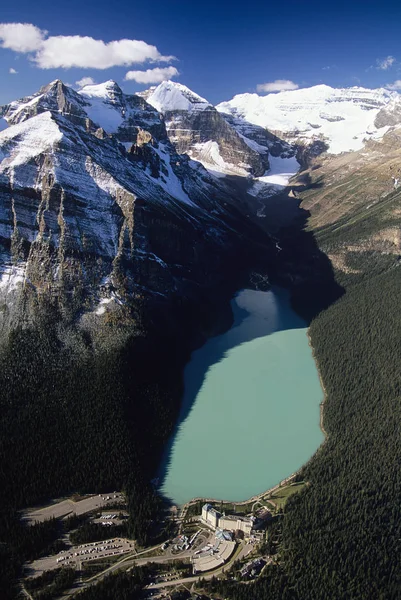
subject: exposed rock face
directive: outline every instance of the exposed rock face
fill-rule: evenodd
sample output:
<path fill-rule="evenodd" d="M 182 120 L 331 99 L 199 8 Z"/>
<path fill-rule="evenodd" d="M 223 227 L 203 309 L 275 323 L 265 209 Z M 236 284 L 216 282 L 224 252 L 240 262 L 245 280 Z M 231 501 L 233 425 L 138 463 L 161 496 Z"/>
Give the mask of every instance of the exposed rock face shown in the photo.
<path fill-rule="evenodd" d="M 401 104 L 400 100 L 397 95 L 397 97 L 393 99 L 384 107 L 379 111 L 375 119 L 374 124 L 375 128 L 380 128 L 397 125 L 401 123 Z"/>
<path fill-rule="evenodd" d="M 256 176 L 261 176 L 269 168 L 268 151 L 262 148 L 258 151 L 250 147 L 246 142 L 221 116 L 214 108 L 210 108 L 198 113 L 179 112 L 179 111 L 165 113 L 166 126 L 169 137 L 179 153 L 187 153 L 196 160 L 233 173 L 246 173 Z"/>
<path fill-rule="evenodd" d="M 268 155 L 268 148 L 264 146 L 257 146 L 238 132 L 204 99 L 194 93 L 183 85 L 171 82 L 164 82 L 146 94 L 147 101 L 163 113 L 169 138 L 179 153 L 186 153 L 203 164 L 208 168 L 224 173 L 260 176 L 269 168 Z"/>
<path fill-rule="evenodd" d="M 297 148 L 296 144 L 292 144 L 285 141 L 284 137 L 279 137 L 264 127 L 254 124 L 243 119 L 239 119 L 229 113 L 220 112 L 226 122 L 242 136 L 256 151 L 263 152 L 268 152 L 273 156 L 287 158 L 295 155 Z"/>
<path fill-rule="evenodd" d="M 161 302 L 196 297 L 199 286 L 219 285 L 229 251 L 238 252 L 241 245 L 239 235 L 255 239 L 255 230 L 245 222 L 237 204 L 201 166 L 194 168 L 186 156 L 179 155 L 168 139 L 162 116 L 141 97 L 124 95 L 114 82 L 86 88 L 77 93 L 57 80 L 33 96 L 3 107 L 2 114 L 11 126 L 0 134 L 0 328 L 8 328 L 22 319 L 34 319 L 38 307 L 45 302 L 57 308 L 66 319 L 76 319 L 93 328 L 109 313 L 134 310 L 138 298 Z"/>
<path fill-rule="evenodd" d="M 85 103 L 83 99 L 73 90 L 63 84 L 60 80 L 56 80 L 40 89 L 36 94 L 11 103 L 0 108 L 0 113 L 7 121 L 9 125 L 20 123 L 32 117 L 47 111 L 52 111 L 63 115 L 67 115 L 71 121 L 83 126 L 87 117 L 87 115 L 84 109 Z"/>

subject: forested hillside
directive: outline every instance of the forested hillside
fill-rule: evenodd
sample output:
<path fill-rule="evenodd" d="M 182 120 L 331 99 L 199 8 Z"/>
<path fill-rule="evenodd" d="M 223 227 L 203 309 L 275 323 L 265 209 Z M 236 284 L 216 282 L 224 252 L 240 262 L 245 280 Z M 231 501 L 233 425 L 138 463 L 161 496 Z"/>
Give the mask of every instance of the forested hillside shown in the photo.
<path fill-rule="evenodd" d="M 346 292 L 342 297 L 313 319 L 310 329 L 311 340 L 327 394 L 324 410 L 324 427 L 328 435 L 325 443 L 300 475 L 311 483 L 304 491 L 291 497 L 286 506 L 283 527 L 283 538 L 279 555 L 279 566 L 271 567 L 265 576 L 253 585 L 218 586 L 220 591 L 234 599 L 292 598 L 300 600 L 399 599 L 401 587 L 401 573 L 399 568 L 401 557 L 401 478 L 399 467 L 401 460 L 401 372 L 400 368 L 401 344 L 401 253 L 398 234 L 401 226 L 400 192 L 394 191 L 378 202 L 370 211 L 363 204 L 338 222 L 323 227 L 314 233 L 319 246 L 328 255 L 342 256 L 341 263 L 337 262 L 336 279 Z"/>

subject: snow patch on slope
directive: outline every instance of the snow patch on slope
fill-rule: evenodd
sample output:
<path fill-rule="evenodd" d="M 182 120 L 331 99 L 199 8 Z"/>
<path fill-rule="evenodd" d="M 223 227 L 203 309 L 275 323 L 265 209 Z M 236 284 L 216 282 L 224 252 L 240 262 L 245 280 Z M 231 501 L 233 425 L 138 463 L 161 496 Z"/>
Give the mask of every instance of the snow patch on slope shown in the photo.
<path fill-rule="evenodd" d="M 101 127 L 106 131 L 110 133 L 116 132 L 123 122 L 124 118 L 122 107 L 115 102 L 115 95 L 117 86 L 114 81 L 108 81 L 102 84 L 85 86 L 77 92 L 90 104 L 85 107 L 85 111 L 93 122 Z"/>
<path fill-rule="evenodd" d="M 153 106 L 157 110 L 162 113 L 181 110 L 190 112 L 195 111 L 202 111 L 212 106 L 209 102 L 205 99 L 191 91 L 190 89 L 183 85 L 175 82 L 168 81 L 160 83 L 147 98 L 147 102 Z"/>
<path fill-rule="evenodd" d="M 27 101 L 21 100 L 23 101 L 14 101 L 10 103 L 7 113 L 7 118 L 12 118 L 14 122 L 20 121 L 25 115 L 29 113 L 29 109 L 30 109 L 38 103 L 43 96 L 43 94 L 40 94 L 36 96 Z"/>
<path fill-rule="evenodd" d="M 96 184 L 101 190 L 110 195 L 111 199 L 115 199 L 119 191 L 124 191 L 124 189 L 110 174 L 97 164 L 88 156 L 85 163 L 86 170 L 90 175 L 93 179 Z"/>
<path fill-rule="evenodd" d="M 23 122 L 8 128 L 0 133 L 0 173 L 10 167 L 16 167 L 26 163 L 31 159 L 47 151 L 51 150 L 54 145 L 62 140 L 63 135 L 55 121 L 53 120 L 50 112 L 44 112 Z"/>
<path fill-rule="evenodd" d="M 295 157 L 287 158 L 274 157 L 270 156 L 269 158 L 270 168 L 264 176 L 257 178 L 249 191 L 250 194 L 254 196 L 258 196 L 262 194 L 265 198 L 271 192 L 270 196 L 288 185 L 290 178 L 298 172 L 300 166 Z"/>
<path fill-rule="evenodd" d="M 113 298 L 105 298 L 101 299 L 98 306 L 95 311 L 95 314 L 100 315 L 104 314 L 106 310 L 106 305 L 112 302 L 113 300 Z"/>
<path fill-rule="evenodd" d="M 170 195 L 191 206 L 196 206 L 190 199 L 188 195 L 185 191 L 180 180 L 175 173 L 171 165 L 170 155 L 164 144 L 160 143 L 158 148 L 154 148 L 155 151 L 163 162 L 168 172 L 168 176 L 166 178 L 163 173 L 160 174 L 160 178 L 155 181 Z"/>
<path fill-rule="evenodd" d="M 17 288 L 19 284 L 23 284 L 25 276 L 25 268 L 8 265 L 0 265 L 0 292 L 5 293 L 12 292 Z"/>
<path fill-rule="evenodd" d="M 248 174 L 246 167 L 249 165 L 244 165 L 245 168 L 226 162 L 221 155 L 218 142 L 209 140 L 209 141 L 202 143 L 196 143 L 193 147 L 195 151 L 190 153 L 193 159 L 199 162 L 213 175 L 220 177 L 230 174 L 240 175 L 247 178 Z"/>

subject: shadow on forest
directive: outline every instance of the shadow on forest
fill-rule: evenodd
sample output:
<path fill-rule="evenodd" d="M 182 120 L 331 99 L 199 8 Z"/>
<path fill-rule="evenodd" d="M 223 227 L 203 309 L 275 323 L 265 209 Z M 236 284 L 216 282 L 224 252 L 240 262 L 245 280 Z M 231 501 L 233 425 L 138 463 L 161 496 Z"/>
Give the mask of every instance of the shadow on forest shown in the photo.
<path fill-rule="evenodd" d="M 158 474 L 160 488 L 164 484 L 171 464 L 174 442 L 191 411 L 209 370 L 225 358 L 230 350 L 252 340 L 279 331 L 304 327 L 323 310 L 342 296 L 344 289 L 336 283 L 331 263 L 327 257 L 319 248 L 312 232 L 305 230 L 310 213 L 299 207 L 297 200 L 293 200 L 297 207 L 297 217 L 293 219 L 293 206 L 286 226 L 281 229 L 272 255 L 272 249 L 266 250 L 266 256 L 261 256 L 259 263 L 252 266 L 254 270 L 268 273 L 269 281 L 279 287 L 274 289 L 274 293 L 257 294 L 250 292 L 238 296 L 237 301 L 230 304 L 235 318 L 232 327 L 225 333 L 209 340 L 199 349 L 193 353 L 184 373 L 184 394 L 178 419 L 174 431 L 167 444 Z"/>

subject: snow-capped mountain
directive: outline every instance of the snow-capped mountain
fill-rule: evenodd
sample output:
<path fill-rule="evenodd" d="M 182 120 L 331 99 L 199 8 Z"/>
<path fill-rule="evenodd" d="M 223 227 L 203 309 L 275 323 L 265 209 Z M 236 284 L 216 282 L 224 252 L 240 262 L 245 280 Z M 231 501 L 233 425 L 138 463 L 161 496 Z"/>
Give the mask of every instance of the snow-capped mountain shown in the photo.
<path fill-rule="evenodd" d="M 169 81 L 149 90 L 140 96 L 147 98 L 147 102 L 163 114 L 169 139 L 180 153 L 186 153 L 192 158 L 200 162 L 212 173 L 223 175 L 231 174 L 245 176 L 249 175 L 262 176 L 269 167 L 267 147 L 259 145 L 236 131 L 207 100 L 196 94 L 184 85 Z"/>
<path fill-rule="evenodd" d="M 165 81 L 158 86 L 151 89 L 151 93 L 147 97 L 147 102 L 163 114 L 170 112 L 181 110 L 190 112 L 195 111 L 202 111 L 213 107 L 209 102 L 185 86 L 179 83 L 170 81 Z"/>
<path fill-rule="evenodd" d="M 216 107 L 181 84 L 166 82 L 141 94 L 126 95 L 114 81 L 86 86 L 77 92 L 57 79 L 31 96 L 0 107 L 0 297 L 6 309 L 0 311 L 0 326 L 11 323 L 20 313 L 22 297 L 24 310 L 37 306 L 37 298 L 47 294 L 66 314 L 95 319 L 129 304 L 138 295 L 149 298 L 195 297 L 199 285 L 211 287 L 221 276 L 224 261 L 230 253 L 239 251 L 242 240 L 261 237 L 281 226 L 291 211 L 298 211 L 294 198 L 283 193 L 277 201 L 270 199 L 286 186 L 306 157 L 326 150 L 334 154 L 363 147 L 366 140 L 380 138 L 401 123 L 401 102 L 398 93 L 360 88 L 337 90 L 323 86 L 262 97 L 246 93 Z"/>
<path fill-rule="evenodd" d="M 398 123 L 401 112 L 401 101 L 398 93 L 382 89 L 368 89 L 357 87 L 342 89 L 335 89 L 325 85 L 319 85 L 314 87 L 260 96 L 256 94 L 243 94 L 235 96 L 232 100 L 218 104 L 216 109 L 244 135 L 254 137 L 260 129 L 267 129 L 293 143 L 303 143 L 310 144 L 312 140 L 320 140 L 326 143 L 328 151 L 333 154 L 357 150 L 363 147 L 364 143 L 371 138 L 381 139 L 391 125 Z"/>
<path fill-rule="evenodd" d="M 222 265 L 231 251 L 238 252 L 238 234 L 256 236 L 253 225 L 245 221 L 240 203 L 231 197 L 201 165 L 180 154 L 168 139 L 163 116 L 142 97 L 125 95 L 115 82 L 86 87 L 77 92 L 57 80 L 41 89 L 37 94 L 2 107 L 0 113 L 9 126 L 0 133 L 0 300 L 4 309 L 0 313 L 0 327 L 8 326 L 19 319 L 21 310 L 34 320 L 39 298 L 46 298 L 64 313 L 95 323 L 97 319 L 127 309 L 138 295 L 152 299 L 196 296 L 195 291 L 199 285 L 211 285 L 221 279 Z"/>

